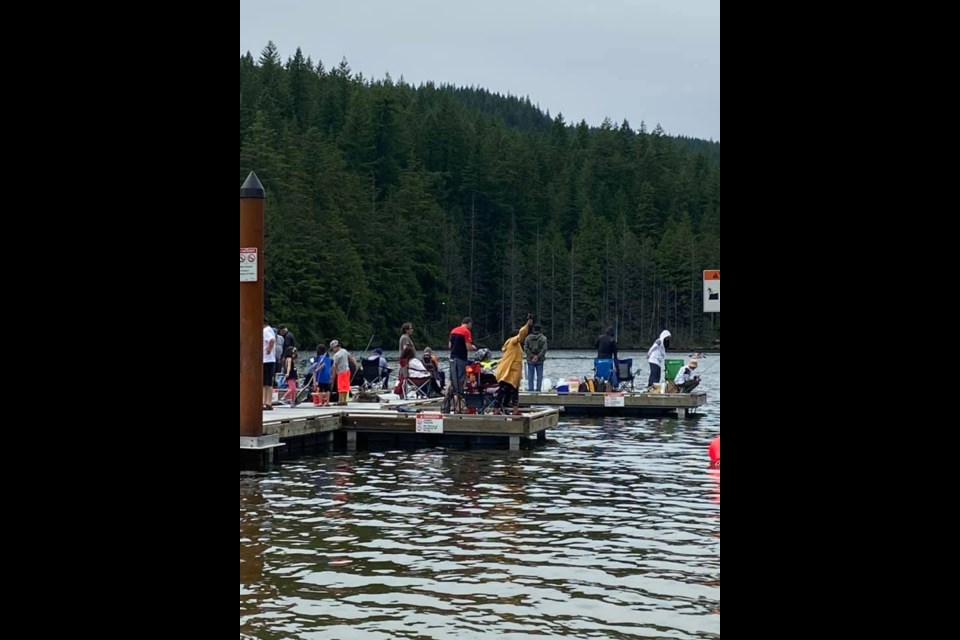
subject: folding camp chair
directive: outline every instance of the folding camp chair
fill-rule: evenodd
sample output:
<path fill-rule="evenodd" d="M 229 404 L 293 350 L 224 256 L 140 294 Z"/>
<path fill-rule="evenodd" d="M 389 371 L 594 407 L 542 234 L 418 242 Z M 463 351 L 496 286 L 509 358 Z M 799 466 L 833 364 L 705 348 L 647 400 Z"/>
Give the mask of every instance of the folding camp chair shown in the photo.
<path fill-rule="evenodd" d="M 618 387 L 617 378 L 617 373 L 615 368 L 613 359 L 602 359 L 598 358 L 594 360 L 594 367 L 595 373 L 594 378 L 597 383 L 605 382 L 609 384 L 609 388 L 614 389 Z"/>
<path fill-rule="evenodd" d="M 381 388 L 384 382 L 381 369 L 378 354 L 364 358 L 362 361 L 362 374 L 363 380 L 362 389 L 367 390 L 372 390 Z"/>
<path fill-rule="evenodd" d="M 634 375 L 632 371 L 632 358 L 626 359 L 618 359 L 616 362 L 616 375 L 618 382 L 618 390 L 622 391 L 634 389 Z"/>
<path fill-rule="evenodd" d="M 438 397 L 442 395 L 436 380 L 433 376 L 429 376 L 422 378 L 411 377 L 409 376 L 404 379 L 403 385 L 404 395 L 405 399 L 412 393 L 415 398 L 423 398 Z"/>

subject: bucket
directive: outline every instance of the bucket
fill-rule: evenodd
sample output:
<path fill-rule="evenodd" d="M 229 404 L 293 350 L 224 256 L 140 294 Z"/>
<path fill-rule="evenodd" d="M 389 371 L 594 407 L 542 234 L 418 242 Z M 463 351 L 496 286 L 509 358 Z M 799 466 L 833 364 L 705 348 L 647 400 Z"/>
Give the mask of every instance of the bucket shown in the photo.
<path fill-rule="evenodd" d="M 312 394 L 311 392 L 312 401 L 315 406 L 320 406 L 321 402 L 321 394 L 318 392 L 313 392 Z"/>

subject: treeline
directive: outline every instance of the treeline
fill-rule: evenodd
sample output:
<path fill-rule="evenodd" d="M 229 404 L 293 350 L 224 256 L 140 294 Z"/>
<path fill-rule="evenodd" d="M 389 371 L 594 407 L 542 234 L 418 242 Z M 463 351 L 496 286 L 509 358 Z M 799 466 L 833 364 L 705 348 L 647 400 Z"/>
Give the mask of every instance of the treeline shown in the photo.
<path fill-rule="evenodd" d="M 719 318 L 702 312 L 702 269 L 720 268 L 720 143 L 666 136 L 659 125 L 651 131 L 605 120 L 598 129 L 550 116 L 524 98 L 497 95 L 483 89 L 427 84 L 414 87 L 400 79 L 369 80 L 352 72 L 346 59 L 332 69 L 303 56 L 300 50 L 283 64 L 272 42 L 255 59 L 248 53 L 240 58 L 240 184 L 253 169 L 266 188 L 266 305 L 269 318 L 289 325 L 305 348 L 336 337 L 357 351 L 375 334 L 374 344 L 394 349 L 402 322 L 414 322 L 417 346 L 445 347 L 448 331 L 466 315 L 473 316 L 476 342 L 496 350 L 531 310 L 554 347 L 588 347 L 604 326 L 616 326 L 621 346 L 646 347 L 664 327 L 672 330 L 674 345 L 704 345 L 719 337 Z"/>

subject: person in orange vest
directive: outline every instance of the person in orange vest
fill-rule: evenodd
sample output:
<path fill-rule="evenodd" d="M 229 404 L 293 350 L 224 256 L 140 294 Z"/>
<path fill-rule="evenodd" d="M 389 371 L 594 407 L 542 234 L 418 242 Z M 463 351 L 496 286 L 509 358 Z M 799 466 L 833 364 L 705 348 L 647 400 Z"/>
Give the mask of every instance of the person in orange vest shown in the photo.
<path fill-rule="evenodd" d="M 710 467 L 716 468 L 720 468 L 720 437 L 719 435 L 711 441 L 708 447 L 708 451 L 710 459 Z"/>

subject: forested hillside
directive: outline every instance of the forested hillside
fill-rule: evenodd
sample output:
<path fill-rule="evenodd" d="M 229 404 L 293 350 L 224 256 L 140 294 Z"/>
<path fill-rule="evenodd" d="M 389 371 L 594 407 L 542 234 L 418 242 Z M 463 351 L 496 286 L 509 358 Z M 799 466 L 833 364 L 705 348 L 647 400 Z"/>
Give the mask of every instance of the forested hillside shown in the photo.
<path fill-rule="evenodd" d="M 346 60 L 329 69 L 299 53 L 283 64 L 271 42 L 256 60 L 248 54 L 240 57 L 240 183 L 254 170 L 266 189 L 266 306 L 269 319 L 289 325 L 303 351 L 335 337 L 357 352 L 375 335 L 374 343 L 395 349 L 401 323 L 414 322 L 416 345 L 445 348 L 447 333 L 466 315 L 473 316 L 475 342 L 496 350 L 531 310 L 553 347 L 590 347 L 603 326 L 616 326 L 621 347 L 646 347 L 665 327 L 673 332 L 673 345 L 702 345 L 719 337 L 719 315 L 703 314 L 701 270 L 720 268 L 720 143 L 666 136 L 662 129 L 605 121 L 597 129 L 543 112 L 527 98 L 499 95 L 480 88 L 406 84 L 402 78 L 369 80 L 351 70 Z"/>

